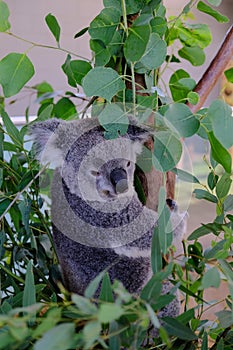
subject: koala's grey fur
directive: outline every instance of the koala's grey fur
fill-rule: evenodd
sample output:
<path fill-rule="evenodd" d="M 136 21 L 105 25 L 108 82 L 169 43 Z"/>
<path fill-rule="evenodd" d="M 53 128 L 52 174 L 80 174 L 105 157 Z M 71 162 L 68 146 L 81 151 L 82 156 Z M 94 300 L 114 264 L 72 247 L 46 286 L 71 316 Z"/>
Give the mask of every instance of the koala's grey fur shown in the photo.
<path fill-rule="evenodd" d="M 111 280 L 117 279 L 121 281 L 128 291 L 134 293 L 139 293 L 152 275 L 150 260 L 151 240 L 158 217 L 157 213 L 143 206 L 139 200 L 133 184 L 133 179 L 137 154 L 141 153 L 142 145 L 149 136 L 149 131 L 145 128 L 138 127 L 134 122 L 130 124 L 127 134 L 118 138 L 117 141 L 107 141 L 104 135 L 104 131 L 95 118 L 65 122 L 56 118 L 43 122 L 35 123 L 30 130 L 42 163 L 52 163 L 56 169 L 52 186 L 52 216 L 54 240 L 62 271 L 65 286 L 70 291 L 83 294 L 88 284 L 103 270 L 108 269 Z M 179 213 L 173 210 L 171 217 L 174 230 L 173 235 L 173 243 L 176 247 L 181 243 L 185 228 L 185 221 Z M 163 315 L 170 316 L 176 316 L 179 312 L 179 301 L 177 296 L 164 310 Z M 166 280 L 163 287 L 163 293 L 169 292 L 173 286 Z"/>

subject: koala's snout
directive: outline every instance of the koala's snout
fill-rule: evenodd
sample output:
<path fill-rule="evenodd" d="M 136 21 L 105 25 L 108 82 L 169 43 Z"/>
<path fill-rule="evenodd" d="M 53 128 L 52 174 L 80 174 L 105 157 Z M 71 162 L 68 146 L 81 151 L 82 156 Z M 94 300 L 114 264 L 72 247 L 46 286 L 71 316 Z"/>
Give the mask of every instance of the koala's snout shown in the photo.
<path fill-rule="evenodd" d="M 123 193 L 127 191 L 128 189 L 128 182 L 127 175 L 126 171 L 122 168 L 117 168 L 113 170 L 112 170 L 110 174 L 110 178 L 111 182 L 115 189 L 117 194 Z"/>

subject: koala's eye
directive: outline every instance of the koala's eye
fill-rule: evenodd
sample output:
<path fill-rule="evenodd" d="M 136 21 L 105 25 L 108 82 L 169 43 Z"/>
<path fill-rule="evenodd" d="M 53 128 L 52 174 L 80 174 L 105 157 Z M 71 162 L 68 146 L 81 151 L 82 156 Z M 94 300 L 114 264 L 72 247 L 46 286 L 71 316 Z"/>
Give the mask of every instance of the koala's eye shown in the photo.
<path fill-rule="evenodd" d="M 92 169 L 91 174 L 92 176 L 97 177 L 100 175 L 100 172 L 93 170 Z"/>
<path fill-rule="evenodd" d="M 129 167 L 130 167 L 131 163 L 132 162 L 128 161 L 126 166 Z"/>

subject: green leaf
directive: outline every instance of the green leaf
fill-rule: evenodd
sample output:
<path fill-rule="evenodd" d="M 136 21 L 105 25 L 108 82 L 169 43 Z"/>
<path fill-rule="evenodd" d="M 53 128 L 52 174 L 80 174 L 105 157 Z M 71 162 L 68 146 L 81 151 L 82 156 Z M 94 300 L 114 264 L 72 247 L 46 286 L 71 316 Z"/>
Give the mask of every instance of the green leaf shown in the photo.
<path fill-rule="evenodd" d="M 55 38 L 56 41 L 59 45 L 60 37 L 60 32 L 61 30 L 58 22 L 55 16 L 50 13 L 45 18 L 45 20 L 51 32 Z"/>
<path fill-rule="evenodd" d="M 102 281 L 101 289 L 99 297 L 99 300 L 107 302 L 114 302 L 114 299 L 112 291 L 110 278 L 108 273 L 105 273 L 105 274 Z"/>
<path fill-rule="evenodd" d="M 201 350 L 208 350 L 208 336 L 206 332 L 204 332 L 202 343 Z"/>
<path fill-rule="evenodd" d="M 87 73 L 92 69 L 92 66 L 88 62 L 81 60 L 74 60 L 70 61 L 70 68 L 72 72 L 72 76 L 75 80 L 77 84 L 82 85 L 82 80 Z"/>
<path fill-rule="evenodd" d="M 197 9 L 200 11 L 209 15 L 216 19 L 218 22 L 223 23 L 229 22 L 229 18 L 223 15 L 209 6 L 210 5 L 205 4 L 203 1 L 199 1 L 197 5 Z"/>
<path fill-rule="evenodd" d="M 61 324 L 56 326 L 45 333 L 43 337 L 36 342 L 33 349 L 36 350 L 43 350 L 47 349 L 52 350 L 67 350 L 71 348 L 73 348 L 74 342 L 75 328 L 75 324 L 73 323 L 63 323 Z"/>
<path fill-rule="evenodd" d="M 209 3 L 214 6 L 218 7 L 222 2 L 222 0 L 207 0 L 208 2 Z"/>
<path fill-rule="evenodd" d="M 197 199 L 204 199 L 211 202 L 216 203 L 218 202 L 217 197 L 205 190 L 199 189 L 195 189 L 193 193 L 194 193 Z"/>
<path fill-rule="evenodd" d="M 62 69 L 63 71 L 66 75 L 67 76 L 69 85 L 73 87 L 76 87 L 76 81 L 74 77 L 73 72 L 71 69 L 70 65 L 71 61 L 71 57 L 68 53 L 65 63 L 62 65 Z"/>
<path fill-rule="evenodd" d="M 100 323 L 105 323 L 103 324 L 109 323 L 120 318 L 124 313 L 124 310 L 120 307 L 122 306 L 113 303 L 109 303 L 107 304 L 101 304 L 99 310 L 98 314 L 97 316 Z"/>
<path fill-rule="evenodd" d="M 174 168 L 179 161 L 182 153 L 182 145 L 178 138 L 175 135 L 168 131 L 159 131 L 155 134 L 154 141 L 154 155 L 152 159 L 153 164 L 157 170 L 165 172 Z"/>
<path fill-rule="evenodd" d="M 165 114 L 165 118 L 168 123 L 168 125 L 172 127 L 181 137 L 189 137 L 196 133 L 199 128 L 200 123 L 198 119 L 192 113 L 189 108 L 184 104 L 180 103 L 170 104 Z"/>
<path fill-rule="evenodd" d="M 167 47 L 165 41 L 161 39 L 159 35 L 156 33 L 151 33 L 149 40 L 144 53 L 140 61 L 146 68 L 151 69 L 149 70 L 155 69 L 162 65 L 162 64 L 165 60 L 167 51 Z"/>
<path fill-rule="evenodd" d="M 110 60 L 111 58 L 111 54 L 109 48 L 104 46 L 99 40 L 92 40 L 91 38 L 90 43 L 90 47 L 93 52 L 94 52 L 95 62 L 95 66 L 103 66 L 107 64 Z"/>
<path fill-rule="evenodd" d="M 83 313 L 88 315 L 92 315 L 96 313 L 97 312 L 97 308 L 96 307 L 89 299 L 77 294 L 73 294 L 72 296 L 72 300 Z"/>
<path fill-rule="evenodd" d="M 219 288 L 221 281 L 220 275 L 219 272 L 216 267 L 213 267 L 205 272 L 201 281 L 201 286 L 204 290 L 211 287 L 218 288 Z"/>
<path fill-rule="evenodd" d="M 194 175 L 187 172 L 181 169 L 175 168 L 171 170 L 171 171 L 175 173 L 181 181 L 192 183 L 199 183 L 200 185 L 200 182 L 197 177 L 194 176 Z"/>
<path fill-rule="evenodd" d="M 156 314 L 150 305 L 146 303 L 146 307 L 148 312 L 149 317 L 151 321 L 151 322 L 155 328 L 159 328 L 160 327 L 160 323 L 158 318 Z"/>
<path fill-rule="evenodd" d="M 88 72 L 84 78 L 82 84 L 83 82 L 83 88 L 85 93 L 88 97 L 93 96 L 99 96 L 105 99 L 110 102 L 113 96 L 117 94 L 118 91 L 125 89 L 125 84 L 121 78 L 116 71 L 111 68 L 100 67 L 96 67 Z"/>
<path fill-rule="evenodd" d="M 8 134 L 12 140 L 15 145 L 22 146 L 23 144 L 23 140 L 18 129 L 17 128 L 11 120 L 7 113 L 2 109 L 0 107 L 0 113 L 5 127 Z"/>
<path fill-rule="evenodd" d="M 150 22 L 151 27 L 152 31 L 152 33 L 155 33 L 160 34 L 158 35 L 162 37 L 166 32 L 167 30 L 167 24 L 166 20 L 162 17 L 154 17 Z"/>
<path fill-rule="evenodd" d="M 153 233 L 151 249 L 151 264 L 152 270 L 154 274 L 158 272 L 162 269 L 162 257 L 160 245 L 159 236 L 159 230 L 158 226 L 156 226 Z"/>
<path fill-rule="evenodd" d="M 106 45 L 110 43 L 116 30 L 116 29 L 119 24 L 120 20 L 120 14 L 117 9 L 112 7 L 107 7 L 109 8 L 104 8 L 100 13 L 100 14 L 96 16 L 92 22 L 91 22 L 88 30 L 92 40 L 99 40 L 101 41 Z"/>
<path fill-rule="evenodd" d="M 189 74 L 185 71 L 183 69 L 179 69 L 175 72 L 174 72 L 170 78 L 169 83 L 170 90 L 174 101 L 179 101 L 183 100 L 187 98 L 189 92 L 193 90 L 195 88 L 196 84 L 195 80 L 191 79 Z"/>
<path fill-rule="evenodd" d="M 97 275 L 89 284 L 86 289 L 84 295 L 87 298 L 93 298 L 103 278 L 106 272 L 107 271 L 103 271 Z"/>
<path fill-rule="evenodd" d="M 31 202 L 30 198 L 25 197 L 23 202 L 22 200 L 18 205 L 19 208 L 22 216 L 22 221 L 25 228 L 27 234 L 31 233 L 30 232 L 29 225 L 30 214 L 31 210 Z"/>
<path fill-rule="evenodd" d="M 125 42 L 124 49 L 125 58 L 130 62 L 138 62 L 146 52 L 147 45 L 149 41 L 150 35 L 150 26 L 148 25 L 144 25 L 142 26 L 131 26 L 129 29 L 129 34 Z"/>
<path fill-rule="evenodd" d="M 127 131 L 129 123 L 129 121 L 127 115 L 118 105 L 114 104 L 107 104 L 103 110 L 100 114 L 98 119 L 100 123 L 106 131 L 105 135 L 107 139 L 112 138 L 116 138 L 120 135 L 125 135 Z"/>
<path fill-rule="evenodd" d="M 192 91 L 188 93 L 187 98 L 188 102 L 192 104 L 192 105 L 196 105 L 199 101 L 199 97 L 198 93 Z"/>
<path fill-rule="evenodd" d="M 74 35 L 74 39 L 81 37 L 83 35 L 88 31 L 89 27 L 86 27 L 84 28 Z"/>
<path fill-rule="evenodd" d="M 233 131 L 233 125 L 232 110 L 230 106 L 223 101 L 219 100 L 214 100 L 211 104 L 208 110 L 208 117 L 212 124 L 213 131 L 215 136 L 220 142 L 224 147 L 229 148 L 233 145 L 233 137 L 232 139 Z"/>
<path fill-rule="evenodd" d="M 162 254 L 166 254 L 168 249 L 172 243 L 173 237 L 173 231 L 170 219 L 170 211 L 166 203 L 166 192 L 164 188 L 165 187 L 160 187 L 159 194 L 158 216 L 158 221 L 159 239 L 160 247 Z"/>
<path fill-rule="evenodd" d="M 190 47 L 188 46 L 184 46 L 183 48 L 178 51 L 179 56 L 187 60 L 194 66 L 202 66 L 205 61 L 205 54 L 203 50 L 203 49 L 198 46 L 194 46 Z"/>
<path fill-rule="evenodd" d="M 216 311 L 216 316 L 218 317 L 221 327 L 225 329 L 233 325 L 232 311 L 226 310 L 222 310 L 217 312 Z"/>
<path fill-rule="evenodd" d="M 208 176 L 207 180 L 209 188 L 212 190 L 215 188 L 219 178 L 218 174 L 217 176 L 213 171 L 211 171 Z"/>
<path fill-rule="evenodd" d="M 184 27 L 182 23 L 177 28 L 178 35 L 180 39 L 185 45 L 185 46 L 205 48 L 206 47 L 211 43 L 212 39 L 211 31 L 210 30 L 207 24 L 191 24 L 185 23 Z"/>
<path fill-rule="evenodd" d="M 231 194 L 229 195 L 228 195 L 224 202 L 224 211 L 227 212 L 231 211 L 233 208 L 233 195 Z"/>
<path fill-rule="evenodd" d="M 55 326 L 60 321 L 62 317 L 61 313 L 62 309 L 57 307 L 51 309 L 46 313 L 46 317 L 42 319 L 42 321 L 33 333 L 33 337 L 37 338 L 42 335 Z"/>
<path fill-rule="evenodd" d="M 224 74 L 227 80 L 231 83 L 233 83 L 233 67 L 229 69 L 224 72 Z"/>
<path fill-rule="evenodd" d="M 22 88 L 31 78 L 34 74 L 34 69 L 33 65 L 29 59 L 25 54 L 11 53 L 6 56 L 0 61 L 0 83 L 2 86 L 5 97 L 10 97 L 18 93 Z"/>
<path fill-rule="evenodd" d="M 180 322 L 173 318 L 165 317 L 164 319 L 163 317 L 164 325 L 164 326 L 168 333 L 171 335 L 178 337 L 179 339 L 191 341 L 197 339 L 197 337 L 193 331 L 188 327 L 184 325 Z"/>
<path fill-rule="evenodd" d="M 221 164 L 227 173 L 231 173 L 232 163 L 232 159 L 230 154 L 229 153 L 216 138 L 214 135 L 214 133 L 212 131 L 208 133 L 208 137 L 211 145 L 211 149 L 213 158 L 220 164 Z"/>
<path fill-rule="evenodd" d="M 83 330 L 83 333 L 85 344 L 84 350 L 88 350 L 92 348 L 93 343 L 99 338 L 101 330 L 101 323 L 97 320 L 92 321 L 87 323 L 86 324 Z"/>
<path fill-rule="evenodd" d="M 143 288 L 141 292 L 141 298 L 146 301 L 150 303 L 155 303 L 159 297 L 161 293 L 162 289 L 162 284 L 158 277 L 157 276 L 156 272 L 157 272 L 161 271 L 162 267 L 162 260 L 161 251 L 162 250 L 158 249 L 161 259 L 161 266 L 158 267 L 160 268 L 156 268 L 154 269 L 152 265 L 154 275 L 152 277 Z"/>
<path fill-rule="evenodd" d="M 77 116 L 77 111 L 75 106 L 73 102 L 68 98 L 62 97 L 54 106 L 54 112 L 56 117 L 60 118 L 65 120 L 73 118 Z"/>
<path fill-rule="evenodd" d="M 1 0 L 0 1 L 0 32 L 4 32 L 10 29 L 10 24 L 8 20 L 10 13 L 9 9 L 7 4 Z"/>
<path fill-rule="evenodd" d="M 231 187 L 232 181 L 230 175 L 231 174 L 223 174 L 219 181 L 218 182 L 216 186 L 216 194 L 218 198 L 218 199 L 222 199 L 226 197 Z"/>
<path fill-rule="evenodd" d="M 34 279 L 33 268 L 33 264 L 31 259 L 28 263 L 26 273 L 25 285 L 23 295 L 23 307 L 28 306 L 36 303 L 36 293 Z"/>

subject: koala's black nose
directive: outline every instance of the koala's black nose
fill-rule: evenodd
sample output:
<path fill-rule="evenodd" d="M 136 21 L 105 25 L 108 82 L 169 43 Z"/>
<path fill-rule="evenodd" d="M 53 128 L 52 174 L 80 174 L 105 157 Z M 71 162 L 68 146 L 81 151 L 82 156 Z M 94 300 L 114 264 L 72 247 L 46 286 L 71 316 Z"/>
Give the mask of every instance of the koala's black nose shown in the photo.
<path fill-rule="evenodd" d="M 126 172 L 123 168 L 117 168 L 113 170 L 112 170 L 110 174 L 110 179 L 116 191 L 116 193 L 123 193 L 127 191 L 128 189 L 127 173 Z"/>

